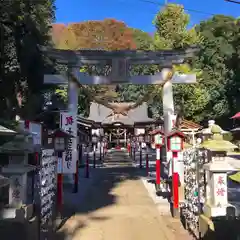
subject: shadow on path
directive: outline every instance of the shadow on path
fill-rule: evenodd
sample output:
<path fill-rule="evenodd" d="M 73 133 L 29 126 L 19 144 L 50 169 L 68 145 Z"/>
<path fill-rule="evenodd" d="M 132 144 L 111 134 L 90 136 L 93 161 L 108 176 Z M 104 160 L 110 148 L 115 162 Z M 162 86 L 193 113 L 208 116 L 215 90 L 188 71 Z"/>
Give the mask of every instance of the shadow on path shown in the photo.
<path fill-rule="evenodd" d="M 98 169 L 99 173 L 91 186 L 88 190 L 82 202 L 77 206 L 67 206 L 65 210 L 65 218 L 68 222 L 67 230 L 64 226 L 56 233 L 56 239 L 59 240 L 71 239 L 75 234 L 77 232 L 87 226 L 90 220 L 99 221 L 103 221 L 109 219 L 108 217 L 104 216 L 94 216 L 96 211 L 103 208 L 116 204 L 117 200 L 117 197 L 112 191 L 116 186 L 124 181 L 129 180 L 137 180 L 143 176 L 146 176 L 146 172 L 145 169 L 139 169 L 132 167 L 131 159 L 123 152 L 119 152 L 115 153 L 109 153 L 104 161 L 104 164 L 106 167 Z"/>

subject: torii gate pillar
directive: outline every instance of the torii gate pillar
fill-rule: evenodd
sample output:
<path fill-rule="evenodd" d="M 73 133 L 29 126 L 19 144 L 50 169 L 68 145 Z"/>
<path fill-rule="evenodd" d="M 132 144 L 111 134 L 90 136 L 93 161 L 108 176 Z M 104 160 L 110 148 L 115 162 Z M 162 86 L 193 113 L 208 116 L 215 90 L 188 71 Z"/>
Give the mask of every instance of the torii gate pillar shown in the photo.
<path fill-rule="evenodd" d="M 172 81 L 168 81 L 163 85 L 162 96 L 163 106 L 164 124 L 164 132 L 166 136 L 173 128 L 174 114 L 174 105 L 173 94 L 172 85 Z M 171 69 L 163 69 L 162 72 L 164 76 L 165 79 L 170 72 L 171 74 Z"/>

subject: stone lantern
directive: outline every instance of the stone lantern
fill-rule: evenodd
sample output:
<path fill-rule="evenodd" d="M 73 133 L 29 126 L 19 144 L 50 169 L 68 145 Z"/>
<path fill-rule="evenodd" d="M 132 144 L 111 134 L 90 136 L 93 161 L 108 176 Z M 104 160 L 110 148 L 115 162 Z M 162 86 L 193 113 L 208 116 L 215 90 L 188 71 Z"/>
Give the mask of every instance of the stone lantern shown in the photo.
<path fill-rule="evenodd" d="M 228 203 L 227 180 L 227 173 L 233 171 L 234 169 L 227 161 L 226 156 L 228 151 L 232 150 L 237 147 L 230 142 L 223 140 L 222 130 L 219 126 L 214 124 L 211 128 L 212 136 L 211 138 L 203 142 L 200 146 L 208 151 L 208 154 L 210 162 L 204 165 L 204 169 L 206 172 L 206 197 L 203 209 L 204 215 L 209 218 L 220 217 L 226 216 L 228 211 L 232 206 Z"/>
<path fill-rule="evenodd" d="M 9 204 L 8 208 L 4 209 L 3 216 L 5 218 L 15 218 L 17 210 L 21 208 L 25 209 L 25 217 L 30 218 L 33 212 L 33 208 L 32 203 L 28 203 L 27 196 L 27 189 L 28 185 L 27 180 L 27 174 L 35 170 L 35 166 L 29 165 L 28 162 L 28 153 L 35 153 L 35 148 L 32 140 L 32 136 L 27 135 L 16 135 L 13 140 L 4 144 L 0 148 L 0 152 L 5 153 L 9 155 L 9 164 L 2 168 L 2 172 L 5 176 L 9 178 L 10 185 L 9 188 Z"/>

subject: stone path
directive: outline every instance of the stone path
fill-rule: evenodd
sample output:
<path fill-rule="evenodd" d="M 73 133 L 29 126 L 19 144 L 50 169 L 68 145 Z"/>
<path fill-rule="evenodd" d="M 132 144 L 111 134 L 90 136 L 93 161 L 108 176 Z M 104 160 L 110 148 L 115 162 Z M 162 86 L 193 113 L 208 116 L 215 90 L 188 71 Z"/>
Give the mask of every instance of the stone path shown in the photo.
<path fill-rule="evenodd" d="M 149 196 L 141 180 L 139 170 L 133 167 L 129 158 L 122 152 L 114 152 L 109 154 L 105 162 L 105 167 L 101 169 L 101 173 L 94 182 L 90 190 L 87 194 L 85 199 L 78 208 L 76 214 L 69 219 L 60 230 L 57 237 L 58 240 L 68 239 L 77 240 L 149 240 L 169 240 L 182 239 L 187 240 L 186 236 L 182 238 L 175 232 L 179 230 L 173 229 L 172 223 L 167 220 L 167 217 L 160 215 L 155 204 Z"/>

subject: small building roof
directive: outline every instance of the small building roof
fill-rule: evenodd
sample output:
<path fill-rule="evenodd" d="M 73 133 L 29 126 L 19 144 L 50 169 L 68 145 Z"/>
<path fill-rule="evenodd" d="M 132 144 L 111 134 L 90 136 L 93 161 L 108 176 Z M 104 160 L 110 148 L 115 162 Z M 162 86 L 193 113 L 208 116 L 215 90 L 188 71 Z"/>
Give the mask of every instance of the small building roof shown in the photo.
<path fill-rule="evenodd" d="M 182 129 L 193 130 L 198 130 L 202 128 L 202 126 L 192 121 L 191 121 L 184 119 L 183 119 L 181 124 L 180 127 L 181 131 Z"/>
<path fill-rule="evenodd" d="M 1 125 L 0 126 L 0 135 L 15 135 L 18 133 L 16 131 L 9 129 Z"/>
<path fill-rule="evenodd" d="M 240 112 L 236 113 L 233 117 L 232 115 L 231 119 L 240 119 Z"/>
<path fill-rule="evenodd" d="M 5 186 L 9 185 L 10 181 L 9 178 L 3 177 L 5 176 L 0 175 L 0 188 L 4 187 Z"/>
<path fill-rule="evenodd" d="M 240 127 L 236 127 L 238 128 L 231 129 L 230 132 L 235 132 L 233 133 L 237 132 L 240 132 Z"/>

